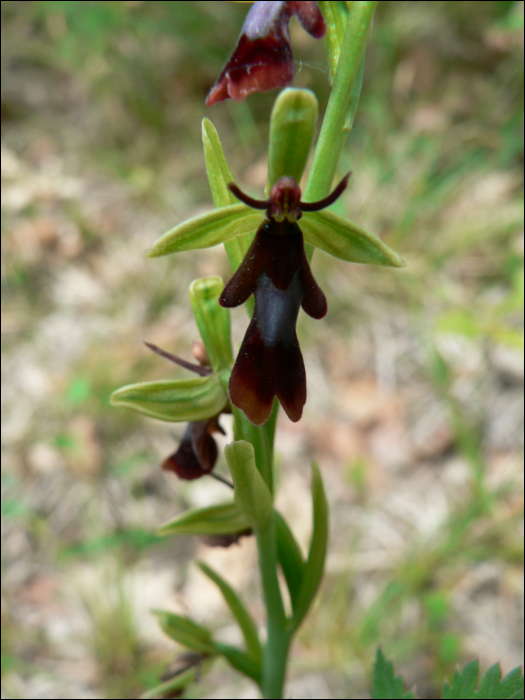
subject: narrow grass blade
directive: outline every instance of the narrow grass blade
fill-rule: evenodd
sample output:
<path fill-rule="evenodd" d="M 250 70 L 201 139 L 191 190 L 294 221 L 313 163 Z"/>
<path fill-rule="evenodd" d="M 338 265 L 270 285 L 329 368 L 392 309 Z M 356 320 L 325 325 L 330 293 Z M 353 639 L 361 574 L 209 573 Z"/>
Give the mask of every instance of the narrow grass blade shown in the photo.
<path fill-rule="evenodd" d="M 225 580 L 216 572 L 203 562 L 196 563 L 206 576 L 207 576 L 217 585 L 236 620 L 243 634 L 246 645 L 246 649 L 249 657 L 259 665 L 262 661 L 262 647 L 255 622 L 237 594 Z"/>
<path fill-rule="evenodd" d="M 292 619 L 293 628 L 297 629 L 304 618 L 317 592 L 323 575 L 328 539 L 328 506 L 319 469 L 315 461 L 312 465 L 312 481 L 313 529 L 308 558 L 304 566 L 303 574 Z"/>
<path fill-rule="evenodd" d="M 296 605 L 301 584 L 303 579 L 304 567 L 304 561 L 299 547 L 287 523 L 278 511 L 274 511 L 274 518 L 276 530 L 277 557 L 285 578 L 289 592 L 292 604 L 292 610 L 295 610 Z"/>

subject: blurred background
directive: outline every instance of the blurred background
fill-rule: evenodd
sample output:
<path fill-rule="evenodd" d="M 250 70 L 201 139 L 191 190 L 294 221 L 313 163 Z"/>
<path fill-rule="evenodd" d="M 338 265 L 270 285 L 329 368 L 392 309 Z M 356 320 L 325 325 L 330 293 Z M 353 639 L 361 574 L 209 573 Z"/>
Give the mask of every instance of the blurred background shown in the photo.
<path fill-rule="evenodd" d="M 161 633 L 150 607 L 179 611 L 211 626 L 222 640 L 235 641 L 238 634 L 216 590 L 191 562 L 205 559 L 246 597 L 256 618 L 263 624 L 254 542 L 248 537 L 229 549 L 211 548 L 195 537 L 158 539 L 155 528 L 185 509 L 229 497 L 225 487 L 209 478 L 184 484 L 158 466 L 176 446 L 184 426 L 159 422 L 107 405 L 110 392 L 123 384 L 186 374 L 144 347 L 144 339 L 189 359 L 197 334 L 186 291 L 194 277 L 231 274 L 222 248 L 148 260 L 142 254 L 164 230 L 212 207 L 201 148 L 200 122 L 205 115 L 215 123 L 237 182 L 255 196 L 262 196 L 266 173 L 268 119 L 276 91 L 206 109 L 203 100 L 236 42 L 248 5 L 223 2 L 40 2 L 2 2 L 2 671 L 3 698 L 133 698 L 153 686 L 181 651 Z M 354 171 L 349 188 L 335 210 L 382 237 L 409 263 L 402 271 L 347 264 L 316 251 L 312 268 L 330 303 L 327 317 L 320 322 L 301 315 L 298 329 L 307 369 L 309 397 L 302 422 L 294 425 L 281 415 L 277 437 L 280 486 L 278 504 L 305 547 L 310 533 L 309 464 L 320 462 L 332 510 L 330 551 L 322 591 L 295 644 L 289 674 L 289 697 L 368 698 L 372 663 L 378 643 L 421 698 L 435 698 L 456 665 L 480 656 L 482 670 L 500 660 L 504 674 L 523 660 L 523 2 L 493 2 L 380 2 L 369 43 L 361 103 L 338 172 Z M 314 89 L 324 112 L 329 90 L 322 42 L 315 42 L 292 18 L 291 31 L 296 63 L 295 85 Z M 220 660 L 186 697 L 257 697 L 252 687 Z M 232 311 L 235 344 L 241 341 L 248 321 L 243 309 Z M 223 458 L 216 471 L 227 473 Z"/>

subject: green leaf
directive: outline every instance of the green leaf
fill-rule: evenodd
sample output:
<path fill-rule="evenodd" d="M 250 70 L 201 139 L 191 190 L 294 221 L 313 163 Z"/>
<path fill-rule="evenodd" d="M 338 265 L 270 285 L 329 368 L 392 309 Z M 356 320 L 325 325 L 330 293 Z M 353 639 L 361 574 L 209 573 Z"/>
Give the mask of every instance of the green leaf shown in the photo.
<path fill-rule="evenodd" d="M 248 655 L 253 661 L 260 665 L 262 661 L 262 647 L 260 642 L 256 625 L 250 614 L 246 609 L 239 597 L 231 587 L 218 573 L 214 571 L 206 564 L 202 562 L 197 562 L 197 564 L 206 576 L 207 576 L 217 585 L 236 620 L 243 634 Z"/>
<path fill-rule="evenodd" d="M 405 262 L 380 239 L 359 226 L 328 210 L 317 212 L 306 212 L 299 223 L 306 242 L 340 259 L 358 263 L 382 265 L 396 267 L 405 267 Z"/>
<path fill-rule="evenodd" d="M 211 247 L 221 244 L 243 235 L 255 232 L 263 219 L 262 214 L 240 203 L 236 203 L 190 219 L 178 225 L 161 236 L 145 254 L 149 257 L 158 257 L 172 253 Z"/>
<path fill-rule="evenodd" d="M 308 558 L 304 566 L 302 580 L 293 615 L 293 625 L 295 630 L 301 624 L 317 592 L 323 575 L 328 539 L 328 506 L 318 465 L 314 462 L 312 466 L 312 487 L 313 519 L 313 530 Z"/>
<path fill-rule="evenodd" d="M 203 508 L 188 510 L 161 526 L 157 531 L 160 536 L 185 534 L 196 535 L 229 535 L 248 530 L 248 522 L 234 503 L 225 503 Z"/>
<path fill-rule="evenodd" d="M 192 308 L 199 331 L 208 353 L 213 368 L 215 372 L 230 368 L 233 364 L 233 352 L 231 342 L 230 317 L 229 311 L 221 306 L 218 301 L 219 297 L 223 290 L 224 284 L 221 277 L 215 276 L 195 280 L 190 284 L 189 293 Z"/>
<path fill-rule="evenodd" d="M 228 183 L 236 181 L 227 163 L 217 131 L 210 120 L 204 119 L 202 123 L 202 135 L 206 170 L 215 208 L 218 209 L 233 204 L 239 204 L 237 200 L 227 187 Z M 237 237 L 225 242 L 225 248 L 233 270 L 237 269 L 242 261 L 253 239 L 253 235 L 248 234 L 247 236 Z M 252 234 L 256 233 L 254 228 Z"/>
<path fill-rule="evenodd" d="M 246 653 L 241 650 L 226 644 L 215 642 L 214 647 L 216 652 L 224 656 L 233 668 L 234 668 L 250 678 L 260 685 L 261 683 L 261 665 L 248 656 Z"/>
<path fill-rule="evenodd" d="M 329 1 L 320 1 L 319 5 L 327 26 L 327 31 L 324 38 L 324 41 L 330 75 L 330 83 L 333 84 L 335 74 L 348 19 L 349 12 L 345 2 Z"/>
<path fill-rule="evenodd" d="M 213 654 L 215 650 L 211 634 L 207 629 L 187 618 L 176 614 L 158 610 L 151 611 L 158 616 L 160 624 L 164 632 L 170 637 L 183 646 L 207 654 Z"/>
<path fill-rule="evenodd" d="M 379 646 L 376 652 L 376 658 L 374 663 L 373 678 L 373 685 L 372 698 L 375 700 L 389 699 L 394 700 L 407 700 L 415 697 L 412 692 L 405 693 L 403 687 L 403 682 L 400 676 L 394 677 L 393 663 L 386 660 Z"/>
<path fill-rule="evenodd" d="M 271 188 L 282 175 L 292 176 L 299 184 L 303 173 L 310 150 L 315 132 L 318 114 L 318 102 L 316 96 L 310 90 L 293 88 L 285 88 L 278 96 L 273 106 L 270 123 L 268 178 L 266 192 L 268 196 Z"/>
<path fill-rule="evenodd" d="M 479 662 L 475 660 L 465 666 L 462 672 L 456 671 L 452 684 L 444 683 L 443 700 L 459 698 L 480 699 L 507 699 L 514 698 L 518 699 L 524 697 L 524 679 L 521 667 L 516 667 L 501 681 L 501 669 L 498 663 L 490 667 L 480 682 L 479 688 L 476 692 L 479 673 Z"/>
<path fill-rule="evenodd" d="M 115 406 L 129 407 L 143 414 L 162 420 L 172 422 L 189 422 L 203 420 L 219 414 L 228 402 L 228 397 L 218 377 L 213 374 L 208 376 L 179 380 L 162 380 L 135 384 L 122 387 L 114 392 L 110 398 L 110 403 Z"/>
<path fill-rule="evenodd" d="M 519 697 L 520 691 L 522 698 L 524 686 L 522 673 L 520 666 L 509 673 L 503 681 L 501 679 L 501 668 L 498 662 L 491 667 L 488 670 L 480 683 L 478 691 L 474 694 L 473 698 L 500 698 Z"/>
<path fill-rule="evenodd" d="M 277 557 L 285 578 L 290 595 L 293 611 L 295 609 L 304 571 L 304 561 L 299 547 L 287 523 L 278 511 L 274 511 L 274 519 L 276 530 Z"/>
<path fill-rule="evenodd" d="M 256 466 L 253 446 L 244 440 L 240 440 L 226 445 L 225 454 L 234 483 L 234 500 L 251 527 L 255 530 L 261 529 L 267 526 L 271 520 L 273 507 L 271 494 L 268 488 Z"/>
<path fill-rule="evenodd" d="M 479 675 L 479 663 L 477 659 L 466 665 L 462 672 L 456 671 L 451 686 L 445 681 L 443 692 L 443 699 L 454 699 L 473 698 Z"/>

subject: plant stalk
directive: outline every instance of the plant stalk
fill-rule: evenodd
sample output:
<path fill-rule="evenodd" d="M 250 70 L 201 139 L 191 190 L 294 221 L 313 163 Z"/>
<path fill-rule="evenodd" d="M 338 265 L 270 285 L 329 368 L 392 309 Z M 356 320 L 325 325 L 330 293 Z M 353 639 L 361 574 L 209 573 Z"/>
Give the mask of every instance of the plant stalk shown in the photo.
<path fill-rule="evenodd" d="M 289 650 L 291 639 L 291 635 L 287 628 L 287 621 L 277 575 L 277 560 L 274 518 L 273 517 L 267 527 L 257 532 L 257 540 L 261 577 L 267 615 L 267 639 L 263 655 L 262 688 L 263 698 L 282 699 Z"/>
<path fill-rule="evenodd" d="M 336 171 L 341 152 L 352 125 L 359 95 L 356 95 L 355 87 L 359 84 L 360 69 L 369 30 L 377 3 L 376 1 L 357 1 L 352 4 L 337 66 L 333 86 L 328 103 L 304 194 L 305 201 L 315 201 L 324 197 L 329 193 Z"/>

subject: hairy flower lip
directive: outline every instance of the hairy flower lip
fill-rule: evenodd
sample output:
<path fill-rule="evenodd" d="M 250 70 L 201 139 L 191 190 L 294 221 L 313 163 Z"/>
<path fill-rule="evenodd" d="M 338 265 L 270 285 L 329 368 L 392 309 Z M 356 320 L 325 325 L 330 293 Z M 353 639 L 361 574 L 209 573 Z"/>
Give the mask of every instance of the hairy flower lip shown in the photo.
<path fill-rule="evenodd" d="M 323 37 L 326 31 L 326 24 L 316 2 L 307 1 L 295 2 L 274 2 L 260 1 L 254 3 L 247 15 L 237 43 L 231 55 L 206 99 L 205 106 L 210 106 L 229 98 L 240 102 L 253 92 L 265 92 L 277 87 L 284 87 L 292 82 L 294 75 L 294 63 L 288 24 L 292 14 L 296 16 L 303 27 L 312 36 L 318 39 Z"/>

